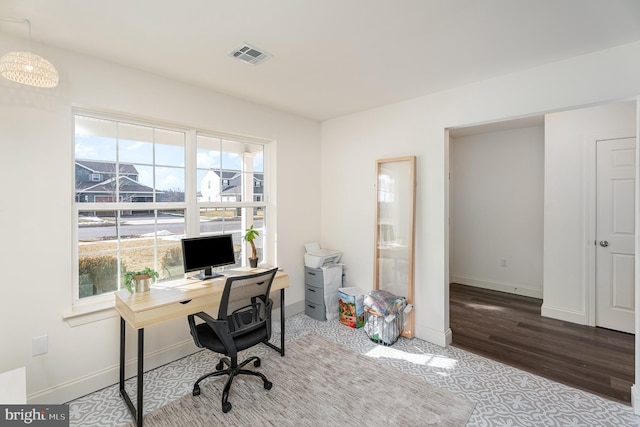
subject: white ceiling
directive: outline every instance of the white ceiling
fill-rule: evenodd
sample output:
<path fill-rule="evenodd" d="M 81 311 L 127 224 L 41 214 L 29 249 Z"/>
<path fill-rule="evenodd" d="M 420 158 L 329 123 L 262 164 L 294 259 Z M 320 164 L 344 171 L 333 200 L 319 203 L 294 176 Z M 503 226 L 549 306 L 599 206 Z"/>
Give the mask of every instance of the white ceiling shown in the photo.
<path fill-rule="evenodd" d="M 396 102 L 622 44 L 640 40 L 640 0 L 225 0 L 1 0 L 0 17 L 26 18 L 31 21 L 34 41 L 109 60 L 317 120 L 321 120 Z M 269 52 L 273 57 L 258 65 L 249 65 L 230 58 L 228 54 L 243 43 L 247 43 Z M 0 34 L 26 34 L 26 27 L 0 21 Z"/>

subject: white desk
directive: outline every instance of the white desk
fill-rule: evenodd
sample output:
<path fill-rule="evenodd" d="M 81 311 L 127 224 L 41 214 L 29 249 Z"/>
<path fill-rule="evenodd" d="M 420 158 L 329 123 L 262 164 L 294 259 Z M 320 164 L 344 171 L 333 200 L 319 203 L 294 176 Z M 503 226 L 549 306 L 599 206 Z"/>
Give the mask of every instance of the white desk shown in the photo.
<path fill-rule="evenodd" d="M 167 285 L 160 284 L 151 288 L 150 292 L 130 294 L 126 289 L 115 293 L 115 309 L 121 316 L 120 339 L 120 392 L 139 427 L 143 427 L 143 390 L 144 328 L 153 324 L 207 310 L 217 309 L 222 296 L 227 276 L 232 276 L 233 272 L 225 272 L 225 276 L 203 281 L 192 279 L 186 279 L 174 281 Z M 126 324 L 138 331 L 137 374 L 137 411 L 124 386 Z M 279 348 L 270 343 L 265 343 L 283 355 L 285 351 L 284 310 L 284 291 L 289 285 L 289 277 L 287 273 L 280 271 L 275 276 L 271 289 L 272 292 L 280 291 L 281 342 Z M 256 273 L 265 269 L 255 269 L 244 274 Z"/>

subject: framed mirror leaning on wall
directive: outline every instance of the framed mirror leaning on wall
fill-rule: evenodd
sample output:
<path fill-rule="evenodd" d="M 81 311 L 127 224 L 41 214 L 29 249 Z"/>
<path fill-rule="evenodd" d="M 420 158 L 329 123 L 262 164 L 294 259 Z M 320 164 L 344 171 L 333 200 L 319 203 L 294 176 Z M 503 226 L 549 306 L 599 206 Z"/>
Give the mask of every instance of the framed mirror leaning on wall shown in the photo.
<path fill-rule="evenodd" d="M 416 165 L 416 156 L 411 156 L 376 160 L 376 219 L 374 240 L 375 244 L 374 265 L 374 289 L 385 290 L 395 295 L 405 297 L 410 305 L 414 303 L 414 249 Z M 404 316 L 403 337 L 414 338 L 414 312 Z"/>

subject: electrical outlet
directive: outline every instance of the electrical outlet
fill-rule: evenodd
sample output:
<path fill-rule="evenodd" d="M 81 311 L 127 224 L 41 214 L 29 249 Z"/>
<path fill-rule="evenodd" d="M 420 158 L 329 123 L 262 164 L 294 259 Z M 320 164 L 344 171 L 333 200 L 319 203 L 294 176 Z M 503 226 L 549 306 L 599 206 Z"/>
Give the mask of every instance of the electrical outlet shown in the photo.
<path fill-rule="evenodd" d="M 33 338 L 32 341 L 32 356 L 36 356 L 48 353 L 48 338 L 47 334 L 42 336 Z"/>
<path fill-rule="evenodd" d="M 507 265 L 507 260 L 503 258 L 501 258 L 500 261 L 500 265 L 501 267 L 505 267 L 506 269 Z"/>

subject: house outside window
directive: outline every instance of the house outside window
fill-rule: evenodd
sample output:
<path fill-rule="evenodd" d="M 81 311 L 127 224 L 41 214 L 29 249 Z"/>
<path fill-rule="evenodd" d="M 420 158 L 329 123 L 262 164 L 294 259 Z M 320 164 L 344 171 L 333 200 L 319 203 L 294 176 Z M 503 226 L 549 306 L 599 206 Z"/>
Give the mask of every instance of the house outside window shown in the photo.
<path fill-rule="evenodd" d="M 254 187 L 254 178 L 258 176 L 264 180 L 265 171 L 264 166 L 265 144 L 219 137 L 205 133 L 198 133 L 196 137 L 197 152 L 196 157 L 197 191 L 200 195 L 198 202 L 200 223 L 199 228 L 200 234 L 211 234 L 212 223 L 216 225 L 214 232 L 233 234 L 237 264 L 245 266 L 247 257 L 246 246 L 241 239 L 245 230 L 252 225 L 261 233 L 255 241 L 258 251 L 258 255 L 261 260 L 267 259 L 263 251 L 267 244 L 268 235 L 266 227 L 266 219 L 267 205 L 263 198 L 255 200 L 254 193 L 263 194 L 264 189 Z M 213 184 L 205 189 L 204 182 Z"/>
<path fill-rule="evenodd" d="M 264 160 L 265 144 L 218 137 L 187 128 L 179 128 L 106 115 L 75 111 L 75 212 L 77 236 L 77 249 L 74 254 L 78 266 L 74 289 L 75 302 L 87 301 L 123 288 L 123 273 L 151 267 L 160 273 L 160 282 L 184 277 L 182 262 L 181 239 L 186 236 L 232 234 L 236 251 L 236 266 L 247 264 L 246 245 L 242 242 L 243 231 L 252 224 L 261 232 L 257 242 L 261 253 L 266 241 L 266 202 L 255 199 L 254 174 L 264 179 Z"/>

